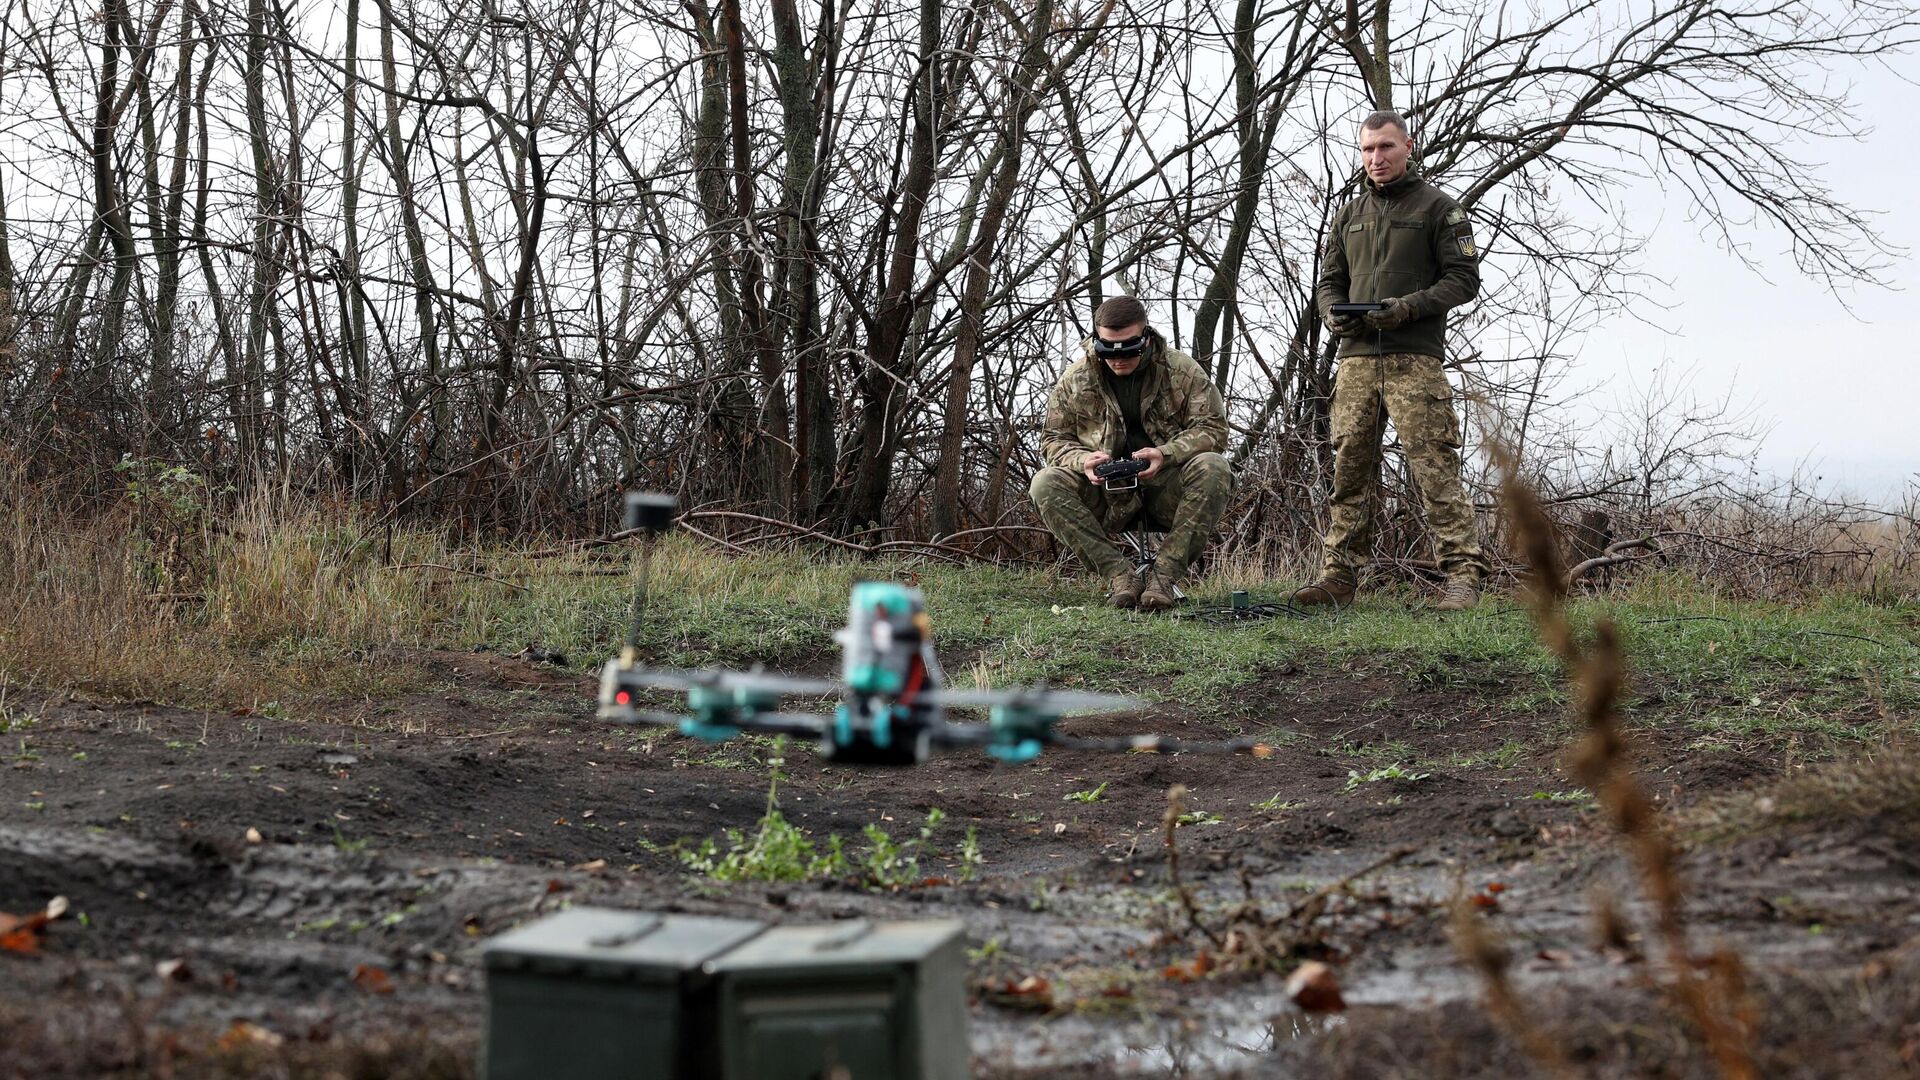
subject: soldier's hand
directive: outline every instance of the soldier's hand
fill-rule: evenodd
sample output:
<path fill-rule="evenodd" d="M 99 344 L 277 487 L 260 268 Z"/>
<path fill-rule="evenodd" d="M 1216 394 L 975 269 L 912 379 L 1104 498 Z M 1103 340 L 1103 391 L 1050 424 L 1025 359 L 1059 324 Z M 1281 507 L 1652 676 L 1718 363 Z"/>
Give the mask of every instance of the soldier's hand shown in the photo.
<path fill-rule="evenodd" d="M 1132 455 L 1135 459 L 1150 462 L 1149 467 L 1139 474 L 1138 479 L 1143 480 L 1151 479 L 1161 472 L 1165 459 L 1164 453 L 1155 447 L 1147 447 L 1136 451 Z"/>
<path fill-rule="evenodd" d="M 1368 313 L 1364 318 L 1368 326 L 1381 331 L 1391 331 L 1410 321 L 1413 315 L 1411 305 L 1402 298 L 1391 298 L 1383 302 L 1388 305 L 1385 309 Z"/>
<path fill-rule="evenodd" d="M 1112 460 L 1112 455 L 1103 451 L 1094 451 L 1084 460 L 1082 469 L 1083 473 L 1089 481 L 1097 486 L 1102 482 L 1094 473 L 1094 469 L 1098 466 Z"/>
<path fill-rule="evenodd" d="M 1350 315 L 1331 315 L 1325 319 L 1325 323 L 1331 333 L 1340 338 L 1353 338 L 1363 331 L 1365 324 L 1359 317 Z"/>

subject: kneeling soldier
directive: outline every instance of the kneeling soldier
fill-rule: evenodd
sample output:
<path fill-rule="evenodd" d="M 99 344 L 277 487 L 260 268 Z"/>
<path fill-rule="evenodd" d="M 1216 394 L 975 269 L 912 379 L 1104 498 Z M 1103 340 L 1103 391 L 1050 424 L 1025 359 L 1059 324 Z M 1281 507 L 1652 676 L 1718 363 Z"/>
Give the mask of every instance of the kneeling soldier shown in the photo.
<path fill-rule="evenodd" d="M 1087 342 L 1085 356 L 1068 369 L 1050 395 L 1042 433 L 1042 451 L 1049 466 L 1034 476 L 1029 491 L 1044 525 L 1090 569 L 1109 581 L 1108 602 L 1117 607 L 1160 611 L 1176 604 L 1175 586 L 1205 546 L 1226 508 L 1232 476 L 1224 456 L 1227 430 L 1223 397 L 1193 360 L 1171 347 L 1148 324 L 1146 308 L 1137 298 L 1122 296 L 1104 301 L 1095 312 L 1095 337 Z M 1145 527 L 1168 533 L 1144 584 L 1110 534 Z M 1146 466 L 1133 477 L 1105 483 L 1095 472 L 1097 466 L 1129 458 Z"/>

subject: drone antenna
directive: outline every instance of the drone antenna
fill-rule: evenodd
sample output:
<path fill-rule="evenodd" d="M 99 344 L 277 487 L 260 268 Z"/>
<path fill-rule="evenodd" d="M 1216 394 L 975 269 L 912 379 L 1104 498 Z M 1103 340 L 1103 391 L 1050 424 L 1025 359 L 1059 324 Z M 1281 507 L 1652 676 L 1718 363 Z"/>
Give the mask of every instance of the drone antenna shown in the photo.
<path fill-rule="evenodd" d="M 630 666 L 636 661 L 640 631 L 646 606 L 651 560 L 657 539 L 672 527 L 677 503 L 676 498 L 669 494 L 635 491 L 628 491 L 625 495 L 623 526 L 626 531 L 642 530 L 639 566 L 626 635 L 621 656 L 622 666 Z"/>

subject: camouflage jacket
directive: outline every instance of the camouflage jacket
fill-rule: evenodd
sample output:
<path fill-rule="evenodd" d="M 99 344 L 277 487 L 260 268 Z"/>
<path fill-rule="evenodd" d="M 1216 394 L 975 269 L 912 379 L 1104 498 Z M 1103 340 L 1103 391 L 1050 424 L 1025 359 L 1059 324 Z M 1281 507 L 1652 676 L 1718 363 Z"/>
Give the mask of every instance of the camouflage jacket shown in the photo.
<path fill-rule="evenodd" d="M 1200 452 L 1225 452 L 1228 433 L 1223 397 L 1192 359 L 1169 346 L 1156 331 L 1150 331 L 1151 341 L 1143 371 L 1149 381 L 1141 395 L 1142 424 L 1154 446 L 1163 451 L 1168 465 L 1179 465 Z M 1090 339 L 1083 347 L 1083 357 L 1066 371 L 1050 395 L 1042 430 L 1042 449 L 1046 464 L 1080 472 L 1087 456 L 1099 450 L 1111 453 L 1124 442 L 1125 426 L 1119 404 L 1106 385 L 1104 363 L 1093 355 Z"/>
<path fill-rule="evenodd" d="M 1339 356 L 1414 353 L 1445 358 L 1446 312 L 1475 298 L 1480 284 L 1477 252 L 1466 213 L 1451 197 L 1411 172 L 1384 187 L 1363 180 L 1365 192 L 1338 210 L 1329 224 L 1316 291 L 1316 309 L 1324 319 L 1333 303 L 1378 301 L 1396 297 L 1405 299 L 1413 309 L 1412 320 L 1391 331 L 1368 331 L 1340 343 Z"/>

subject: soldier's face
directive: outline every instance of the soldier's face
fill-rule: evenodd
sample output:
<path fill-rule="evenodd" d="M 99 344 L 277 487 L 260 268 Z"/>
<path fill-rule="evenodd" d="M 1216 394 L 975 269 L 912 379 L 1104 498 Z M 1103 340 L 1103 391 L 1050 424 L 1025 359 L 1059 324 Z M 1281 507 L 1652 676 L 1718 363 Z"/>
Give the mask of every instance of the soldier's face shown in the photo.
<path fill-rule="evenodd" d="M 1145 334 L 1147 328 L 1145 322 L 1117 329 L 1096 326 L 1096 335 L 1104 342 L 1126 342 L 1140 338 Z M 1102 356 L 1103 361 L 1115 376 L 1126 377 L 1139 368 L 1144 356 L 1144 350 L 1127 357 L 1111 356 Z"/>
<path fill-rule="evenodd" d="M 1370 180 L 1379 185 L 1389 184 L 1403 176 L 1407 170 L 1409 156 L 1413 145 L 1408 135 L 1390 122 L 1378 128 L 1361 131 L 1360 150 L 1363 166 Z"/>

